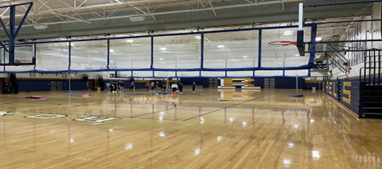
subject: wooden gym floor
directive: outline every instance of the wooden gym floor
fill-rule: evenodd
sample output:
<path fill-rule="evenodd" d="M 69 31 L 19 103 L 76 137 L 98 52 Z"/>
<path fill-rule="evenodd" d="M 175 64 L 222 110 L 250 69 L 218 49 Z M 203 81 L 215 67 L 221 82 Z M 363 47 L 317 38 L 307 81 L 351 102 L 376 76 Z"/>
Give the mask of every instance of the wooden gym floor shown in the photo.
<path fill-rule="evenodd" d="M 305 97 L 299 98 L 288 97 L 296 90 L 266 89 L 259 91 L 219 91 L 215 89 L 204 89 L 193 93 L 187 92 L 183 95 L 155 95 L 142 90 L 113 94 L 109 92 L 90 92 L 91 97 L 70 96 L 63 92 L 47 92 L 25 93 L 14 95 L 0 95 L 0 110 L 3 116 L 0 115 L 0 164 L 2 169 L 36 168 L 106 168 L 110 169 L 137 168 L 210 168 L 214 169 L 231 168 L 299 168 L 303 169 L 310 168 L 344 169 L 349 168 L 381 168 L 382 148 L 382 119 L 358 119 L 321 92 L 303 91 Z M 26 99 L 30 95 L 40 95 L 49 99 Z M 87 93 L 85 91 L 77 91 L 71 95 Z"/>

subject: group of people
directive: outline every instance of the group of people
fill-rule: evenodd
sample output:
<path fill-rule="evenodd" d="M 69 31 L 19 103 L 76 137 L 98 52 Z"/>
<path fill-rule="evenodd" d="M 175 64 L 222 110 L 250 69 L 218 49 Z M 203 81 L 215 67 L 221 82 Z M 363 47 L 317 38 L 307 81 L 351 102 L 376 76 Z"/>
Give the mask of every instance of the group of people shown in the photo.
<path fill-rule="evenodd" d="M 175 93 L 177 89 L 179 92 L 179 93 L 183 93 L 183 83 L 179 82 L 175 83 L 174 82 L 171 86 L 173 94 L 174 93 Z M 192 91 L 195 92 L 196 83 L 194 82 L 193 81 L 192 87 Z"/>
<path fill-rule="evenodd" d="M 149 92 L 153 91 L 154 92 L 158 90 L 161 90 L 166 91 L 166 84 L 159 81 L 150 81 L 146 83 L 145 86 Z M 178 81 L 179 82 L 173 83 L 171 84 L 171 88 L 173 93 L 174 93 L 178 90 L 179 93 L 183 93 L 183 83 Z M 195 92 L 196 83 L 194 82 L 193 81 L 192 87 L 192 91 Z"/>
<path fill-rule="evenodd" d="M 145 86 L 149 92 L 153 91 L 154 92 L 160 90 L 166 91 L 166 84 L 162 82 L 158 81 L 150 81 L 146 83 Z M 122 93 L 124 89 L 124 82 L 122 81 L 118 81 L 120 82 L 112 82 L 107 84 L 108 89 L 113 93 L 117 93 L 117 91 L 121 92 Z M 171 88 L 173 93 L 174 93 L 178 90 L 179 93 L 183 93 L 183 83 L 178 81 L 179 82 L 173 83 L 171 84 Z M 130 84 L 130 92 L 131 90 L 135 91 L 135 84 L 133 80 Z M 194 82 L 193 81 L 192 87 L 192 91 L 195 92 L 196 83 Z"/>
<path fill-rule="evenodd" d="M 165 86 L 166 87 L 164 83 L 159 81 L 150 81 L 146 83 L 145 86 L 148 89 L 146 90 L 150 92 L 152 91 L 154 92 L 158 90 L 163 90 L 161 89 L 165 90 Z"/>
<path fill-rule="evenodd" d="M 118 89 L 119 92 L 123 92 L 124 88 L 124 82 L 122 81 L 118 81 L 120 82 L 112 82 L 109 84 L 108 82 L 109 87 L 108 85 L 108 89 L 111 91 L 109 92 L 116 93 Z"/>

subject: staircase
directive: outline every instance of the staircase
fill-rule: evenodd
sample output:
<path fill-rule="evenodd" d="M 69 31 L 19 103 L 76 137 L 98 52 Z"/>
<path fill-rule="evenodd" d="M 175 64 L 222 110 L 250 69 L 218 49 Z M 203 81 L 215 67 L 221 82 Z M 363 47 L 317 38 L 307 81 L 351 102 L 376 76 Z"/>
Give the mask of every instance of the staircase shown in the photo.
<path fill-rule="evenodd" d="M 366 51 L 365 56 L 364 67 L 360 69 L 360 75 L 359 79 L 360 83 L 360 102 L 361 108 L 360 113 L 360 117 L 365 117 L 371 115 L 382 115 L 382 89 L 381 68 L 381 50 L 373 50 L 371 51 Z"/>
<path fill-rule="evenodd" d="M 339 81 L 339 77 L 337 77 L 337 87 L 336 85 L 337 89 L 336 91 L 337 93 L 337 99 L 340 103 L 342 99 L 341 95 L 342 89 L 342 84 L 340 80 Z"/>
<path fill-rule="evenodd" d="M 333 47 L 332 45 L 328 44 L 327 45 L 327 51 L 325 55 L 326 58 L 328 58 L 328 60 L 338 68 L 341 72 L 345 73 L 347 71 L 346 68 L 347 61 L 346 57 Z"/>

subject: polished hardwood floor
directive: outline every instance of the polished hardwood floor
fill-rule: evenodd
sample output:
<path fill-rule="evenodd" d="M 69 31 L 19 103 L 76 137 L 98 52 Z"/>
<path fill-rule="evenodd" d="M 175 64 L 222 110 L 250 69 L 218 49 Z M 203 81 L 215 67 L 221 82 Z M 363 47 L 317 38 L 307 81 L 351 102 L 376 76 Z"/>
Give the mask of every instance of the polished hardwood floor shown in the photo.
<path fill-rule="evenodd" d="M 304 97 L 291 99 L 290 94 L 295 94 L 295 90 L 265 89 L 258 91 L 235 91 L 211 89 L 205 89 L 193 93 L 187 91 L 182 95 L 158 95 L 141 90 L 131 92 L 127 90 L 123 93 L 98 92 L 90 91 L 90 97 L 73 96 L 88 93 L 84 91 L 77 91 L 70 95 L 64 92 L 40 92 L 11 95 L 4 94 L 0 95 L 0 164 L 2 169 L 31 168 L 35 169 L 56 168 L 105 168 L 109 169 L 164 168 L 175 169 L 192 168 L 209 168 L 213 169 L 234 168 L 263 169 L 282 168 L 314 168 L 318 169 L 381 168 L 382 148 L 382 119 L 358 119 L 341 106 L 321 92 L 301 91 Z M 31 95 L 47 96 L 47 99 L 27 99 Z"/>

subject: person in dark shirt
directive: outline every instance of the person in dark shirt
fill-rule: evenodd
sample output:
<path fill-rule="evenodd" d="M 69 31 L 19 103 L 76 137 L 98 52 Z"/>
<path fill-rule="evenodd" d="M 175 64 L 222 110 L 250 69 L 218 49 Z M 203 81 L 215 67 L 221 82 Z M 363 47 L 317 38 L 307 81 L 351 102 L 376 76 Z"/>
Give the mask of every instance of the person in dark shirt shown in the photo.
<path fill-rule="evenodd" d="M 192 91 L 195 92 L 196 83 L 194 82 L 193 81 L 192 87 Z"/>
<path fill-rule="evenodd" d="M 133 80 L 130 85 L 130 90 L 136 91 L 135 90 L 135 84 Z"/>
<path fill-rule="evenodd" d="M 178 83 L 179 92 L 182 94 L 183 94 L 183 83 L 181 82 Z"/>

